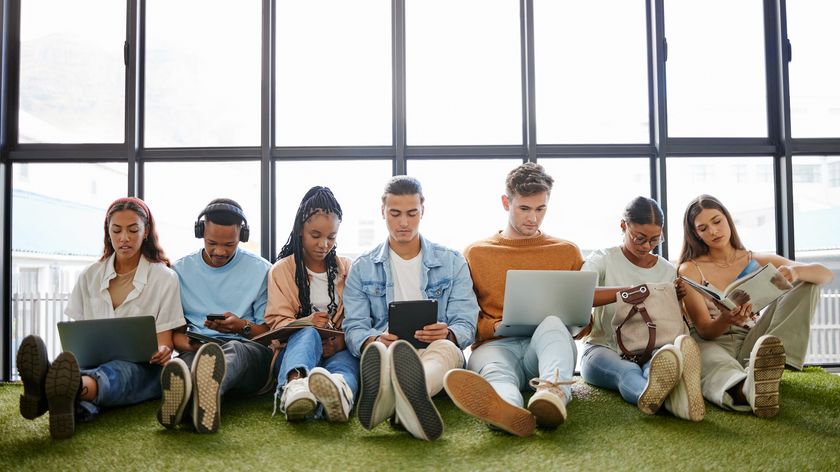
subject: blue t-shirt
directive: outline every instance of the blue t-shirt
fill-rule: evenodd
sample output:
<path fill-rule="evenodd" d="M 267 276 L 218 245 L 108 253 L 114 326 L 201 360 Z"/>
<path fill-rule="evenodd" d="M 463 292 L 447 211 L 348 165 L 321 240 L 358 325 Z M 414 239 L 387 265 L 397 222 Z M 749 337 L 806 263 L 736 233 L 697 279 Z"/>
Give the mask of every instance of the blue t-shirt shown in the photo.
<path fill-rule="evenodd" d="M 261 257 L 238 247 L 235 255 L 225 266 L 217 268 L 209 265 L 202 258 L 203 249 L 182 258 L 171 267 L 178 275 L 181 287 L 181 301 L 189 329 L 208 336 L 236 339 L 244 339 L 239 334 L 220 333 L 204 326 L 207 314 L 230 312 L 243 319 L 259 325 L 264 322 L 264 314 L 267 302 L 267 276 L 271 264 Z"/>

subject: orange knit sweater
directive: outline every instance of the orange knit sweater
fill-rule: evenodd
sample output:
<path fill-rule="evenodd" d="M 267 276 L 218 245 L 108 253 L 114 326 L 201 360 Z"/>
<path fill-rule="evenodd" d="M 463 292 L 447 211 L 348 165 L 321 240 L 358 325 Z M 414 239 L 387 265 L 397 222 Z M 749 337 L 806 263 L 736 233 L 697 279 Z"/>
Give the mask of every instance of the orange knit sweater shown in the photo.
<path fill-rule="evenodd" d="M 542 234 L 538 237 L 527 239 L 504 239 L 500 232 L 491 237 L 472 244 L 465 249 L 464 254 L 470 268 L 472 279 L 480 310 L 478 319 L 476 341 L 471 348 L 475 349 L 484 342 L 496 338 L 493 334 L 496 322 L 502 318 L 502 313 L 506 275 L 506 270 L 579 270 L 584 262 L 579 249 L 574 243 Z"/>

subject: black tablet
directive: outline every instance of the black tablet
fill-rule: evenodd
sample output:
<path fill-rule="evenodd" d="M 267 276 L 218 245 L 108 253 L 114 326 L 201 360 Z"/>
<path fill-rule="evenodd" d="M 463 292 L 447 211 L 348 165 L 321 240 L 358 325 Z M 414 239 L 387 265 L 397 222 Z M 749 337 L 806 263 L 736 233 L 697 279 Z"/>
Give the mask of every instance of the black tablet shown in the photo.
<path fill-rule="evenodd" d="M 437 322 L 437 300 L 414 300 L 408 301 L 391 302 L 389 305 L 389 319 L 388 332 L 398 337 L 411 343 L 417 349 L 428 347 L 428 343 L 417 340 L 414 336 L 415 331 L 420 330 L 426 326 Z"/>

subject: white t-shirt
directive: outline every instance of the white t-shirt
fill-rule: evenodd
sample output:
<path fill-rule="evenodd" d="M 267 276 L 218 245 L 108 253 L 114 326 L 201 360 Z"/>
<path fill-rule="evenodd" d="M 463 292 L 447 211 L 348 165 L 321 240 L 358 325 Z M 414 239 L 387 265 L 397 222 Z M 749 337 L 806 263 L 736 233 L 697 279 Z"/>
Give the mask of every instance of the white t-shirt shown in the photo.
<path fill-rule="evenodd" d="M 86 268 L 81 274 L 71 294 L 70 299 L 64 313 L 72 319 L 79 320 L 155 315 L 157 333 L 186 325 L 180 298 L 180 288 L 177 274 L 162 263 L 151 263 L 142 255 L 133 279 L 133 289 L 115 310 L 108 289 L 110 280 L 116 277 L 114 266 L 115 254 L 105 261 L 99 261 Z"/>
<path fill-rule="evenodd" d="M 394 281 L 394 301 L 399 301 L 420 300 L 425 298 L 424 294 L 421 288 L 422 250 L 413 258 L 408 260 L 403 259 L 397 254 L 393 250 L 389 249 L 390 253 L 390 258 L 391 274 Z"/>
<path fill-rule="evenodd" d="M 581 270 L 586 271 L 594 271 L 598 273 L 598 287 L 611 287 L 630 286 L 645 283 L 674 282 L 676 276 L 676 268 L 669 262 L 660 256 L 654 266 L 650 268 L 644 268 L 637 266 L 628 260 L 619 246 L 611 248 L 596 250 L 588 256 Z M 593 308 L 593 323 L 591 333 L 583 339 L 588 343 L 608 346 L 616 350 L 611 325 L 615 310 L 615 302 L 604 306 Z"/>
<path fill-rule="evenodd" d="M 317 273 L 307 269 L 310 279 L 309 294 L 311 307 L 313 313 L 318 312 L 327 312 L 328 307 L 331 302 L 328 290 L 328 283 L 327 272 Z"/>

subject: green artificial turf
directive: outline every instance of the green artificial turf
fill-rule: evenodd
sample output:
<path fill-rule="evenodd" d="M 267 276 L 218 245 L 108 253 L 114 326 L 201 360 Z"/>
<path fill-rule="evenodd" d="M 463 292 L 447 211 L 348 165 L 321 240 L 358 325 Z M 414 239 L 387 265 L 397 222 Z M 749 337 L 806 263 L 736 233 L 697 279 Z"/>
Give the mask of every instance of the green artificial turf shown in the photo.
<path fill-rule="evenodd" d="M 444 394 L 435 399 L 447 427 L 441 440 L 431 443 L 416 440 L 404 431 L 394 430 L 386 423 L 369 432 L 363 429 L 354 416 L 348 424 L 330 424 L 321 420 L 289 425 L 280 415 L 271 418 L 272 402 L 271 395 L 256 399 L 229 400 L 223 404 L 222 429 L 215 435 L 197 435 L 190 426 L 167 432 L 155 421 L 156 401 L 108 411 L 92 423 L 80 424 L 72 439 L 56 441 L 49 437 L 47 415 L 34 421 L 24 420 L 18 412 L 19 383 L 0 384 L 0 470 L 326 470 L 568 470 L 840 470 L 840 378 L 815 367 L 802 372 L 786 372 L 781 385 L 782 403 L 780 415 L 768 421 L 749 414 L 726 412 L 708 404 L 705 421 L 696 424 L 676 419 L 666 413 L 646 417 L 616 393 L 588 386 L 578 378 L 567 422 L 556 430 L 540 430 L 530 438 L 517 438 L 490 429 L 458 410 Z"/>

